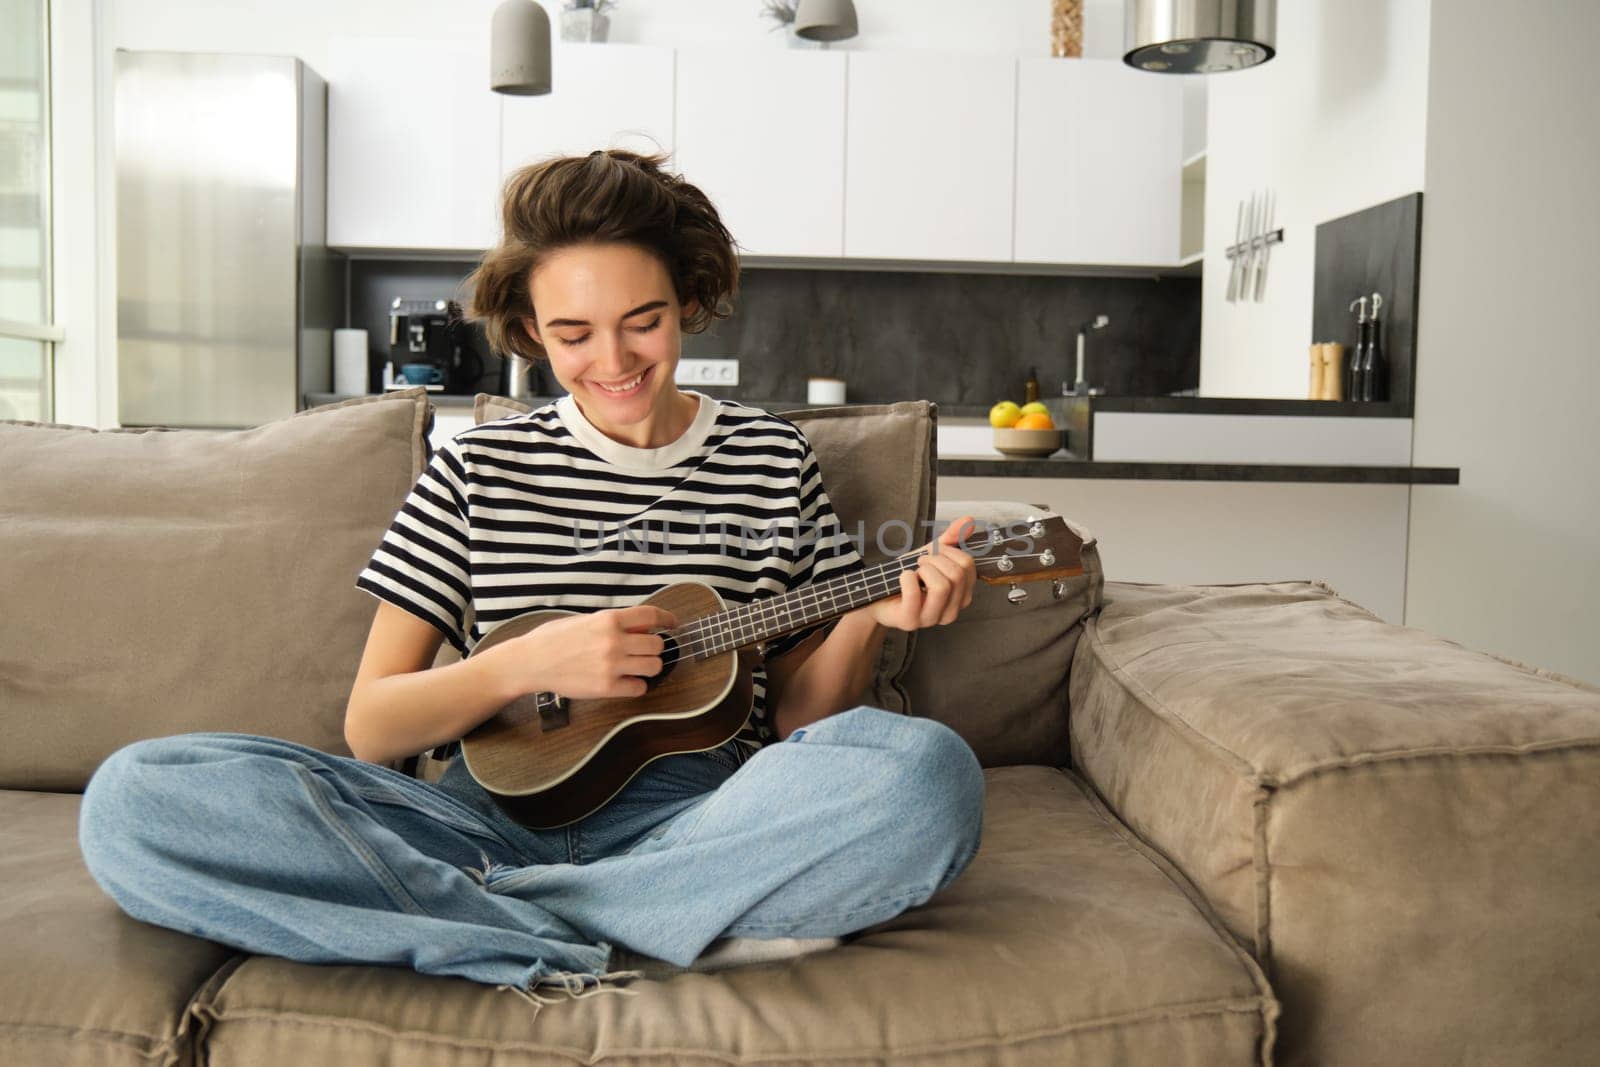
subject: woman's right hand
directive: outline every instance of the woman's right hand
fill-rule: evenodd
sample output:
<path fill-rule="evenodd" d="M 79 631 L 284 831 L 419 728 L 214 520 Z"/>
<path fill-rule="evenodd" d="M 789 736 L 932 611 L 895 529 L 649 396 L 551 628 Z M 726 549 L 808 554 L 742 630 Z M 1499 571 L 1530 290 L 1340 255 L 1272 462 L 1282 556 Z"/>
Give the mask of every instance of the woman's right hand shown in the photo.
<path fill-rule="evenodd" d="M 653 631 L 672 628 L 677 622 L 671 613 L 654 605 L 644 604 L 579 614 L 544 623 L 533 630 L 486 651 L 495 656 L 519 693 L 552 692 L 568 698 L 622 698 L 642 696 L 648 687 L 645 679 L 661 672 L 664 639 Z"/>

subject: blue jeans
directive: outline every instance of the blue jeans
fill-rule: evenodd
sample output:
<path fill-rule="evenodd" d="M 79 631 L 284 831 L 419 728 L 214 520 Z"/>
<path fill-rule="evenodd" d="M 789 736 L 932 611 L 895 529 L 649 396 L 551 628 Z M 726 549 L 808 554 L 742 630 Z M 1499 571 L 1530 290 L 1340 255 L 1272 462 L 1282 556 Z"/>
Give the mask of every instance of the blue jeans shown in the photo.
<path fill-rule="evenodd" d="M 392 965 L 527 990 L 544 981 L 581 985 L 606 973 L 614 944 L 685 966 L 718 936 L 827 938 L 857 931 L 921 903 L 955 879 L 973 858 L 981 836 L 983 781 L 975 755 L 953 731 L 937 722 L 861 707 L 824 719 L 747 757 L 735 741 L 708 753 L 664 757 L 648 765 L 604 808 L 567 828 L 527 830 L 506 817 L 456 760 L 436 786 L 378 765 L 260 736 L 202 733 L 139 741 L 111 755 L 87 785 L 80 817 L 80 844 L 91 874 L 125 912 L 137 919 L 248 951 L 306 962 Z"/>

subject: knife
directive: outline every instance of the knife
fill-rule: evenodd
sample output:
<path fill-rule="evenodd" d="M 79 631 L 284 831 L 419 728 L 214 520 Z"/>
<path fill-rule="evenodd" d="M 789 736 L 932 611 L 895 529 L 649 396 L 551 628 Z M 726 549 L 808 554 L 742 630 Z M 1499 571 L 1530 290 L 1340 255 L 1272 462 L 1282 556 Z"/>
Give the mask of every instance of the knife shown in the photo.
<path fill-rule="evenodd" d="M 1253 284 L 1257 250 L 1257 234 L 1259 227 L 1259 205 L 1258 194 L 1253 193 L 1250 200 L 1250 205 L 1247 216 L 1247 232 L 1246 236 L 1247 252 L 1241 280 L 1240 299 L 1249 299 Z"/>
<path fill-rule="evenodd" d="M 1237 203 L 1235 240 L 1230 257 L 1230 275 L 1227 288 L 1226 302 L 1236 302 L 1238 293 L 1238 281 L 1241 271 L 1243 251 L 1240 246 L 1242 240 L 1244 221 L 1244 202 L 1242 199 Z"/>
<path fill-rule="evenodd" d="M 1273 228 L 1273 223 L 1275 215 L 1275 193 L 1269 189 L 1266 194 L 1265 223 L 1262 232 L 1261 262 L 1256 284 L 1254 297 L 1257 302 L 1263 301 L 1265 282 L 1269 262 L 1270 244 L 1267 239 Z"/>

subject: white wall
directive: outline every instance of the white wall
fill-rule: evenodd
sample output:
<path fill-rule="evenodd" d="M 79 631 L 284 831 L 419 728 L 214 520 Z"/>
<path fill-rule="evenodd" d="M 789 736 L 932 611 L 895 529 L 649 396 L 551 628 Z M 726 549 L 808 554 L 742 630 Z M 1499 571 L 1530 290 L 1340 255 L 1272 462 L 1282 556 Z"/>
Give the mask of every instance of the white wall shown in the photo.
<path fill-rule="evenodd" d="M 200 0 L 57 0 L 54 30 L 58 72 L 55 88 L 62 119 L 56 126 L 58 219 L 70 218 L 72 233 L 58 243 L 57 300 L 70 340 L 58 353 L 57 417 L 100 427 L 116 425 L 115 360 L 114 188 L 111 151 L 111 56 L 114 49 L 234 52 L 295 55 L 326 76 L 332 39 L 366 35 L 461 40 L 483 40 L 496 0 Z M 1050 0 L 863 0 L 857 5 L 860 34 L 833 47 L 841 49 L 929 50 L 1025 56 L 1049 55 Z M 760 13 L 762 0 L 624 0 L 612 13 L 611 41 L 669 46 L 716 43 L 783 49 L 785 40 Z M 1085 55 L 1095 58 L 1120 57 L 1123 31 L 1121 0 L 1086 0 Z M 542 0 L 553 16 L 562 7 L 558 0 Z"/>
<path fill-rule="evenodd" d="M 1435 5 L 1432 29 L 1414 455 L 1416 463 L 1460 466 L 1460 486 L 1413 488 L 1406 621 L 1474 646 L 1600 684 L 1600 376 L 1593 309 L 1600 286 L 1600 142 L 1600 76 L 1592 46 L 1600 36 L 1600 5 L 1543 0 L 1511 6 L 1497 0 L 1454 0 Z"/>
<path fill-rule="evenodd" d="M 938 492 L 942 500 L 1008 500 L 1043 506 L 1083 525 L 1096 536 L 1106 577 L 1110 580 L 1180 584 L 1222 584 L 1310 579 L 1324 580 L 1344 596 L 1390 622 L 1402 622 L 1406 551 L 1407 485 L 1386 485 L 1083 479 L 939 477 Z"/>
<path fill-rule="evenodd" d="M 1312 313 L 1315 225 L 1423 188 L 1430 5 L 1429 0 L 1285 0 L 1278 4 L 1278 56 L 1258 69 L 1209 77 L 1200 395 L 1305 398 Z M 1229 263 L 1223 252 L 1235 239 L 1237 203 L 1269 187 L 1276 195 L 1276 224 L 1284 228 L 1285 242 L 1272 248 L 1264 302 L 1226 302 Z"/>

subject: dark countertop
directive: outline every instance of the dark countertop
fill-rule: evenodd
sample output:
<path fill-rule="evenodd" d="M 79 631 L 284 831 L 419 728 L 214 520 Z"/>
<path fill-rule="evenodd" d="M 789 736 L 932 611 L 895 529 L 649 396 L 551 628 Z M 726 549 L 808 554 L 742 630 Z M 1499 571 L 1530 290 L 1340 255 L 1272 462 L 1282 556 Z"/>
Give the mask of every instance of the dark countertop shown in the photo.
<path fill-rule="evenodd" d="M 1194 414 L 1388 417 L 1411 418 L 1413 413 L 1409 403 L 1391 403 L 1235 397 L 1163 397 L 1095 396 L 1087 399 L 1096 412 L 1125 412 Z"/>
<path fill-rule="evenodd" d="M 1410 404 L 1227 397 L 1165 397 L 1095 396 L 1088 399 L 1094 410 L 1104 412 L 1391 417 L 1413 417 Z M 734 390 L 706 388 L 699 390 L 711 396 L 735 400 L 748 405 L 776 412 L 836 406 L 831 404 L 810 404 L 802 400 L 752 399 L 728 395 Z M 992 404 L 938 403 L 939 414 L 955 418 L 986 418 Z M 472 394 L 429 393 L 430 402 L 441 408 L 471 408 L 474 398 Z M 305 399 L 314 406 L 345 400 L 349 397 L 328 393 L 310 393 Z M 529 402 L 537 406 L 556 398 L 552 397 L 533 397 Z M 889 401 L 850 401 L 854 403 L 885 403 Z M 1078 398 L 1046 398 L 1056 402 Z"/>
<path fill-rule="evenodd" d="M 952 477 L 1007 477 L 1200 481 L 1459 485 L 1459 468 L 1260 464 L 1181 463 L 1109 461 L 1084 461 L 1065 451 L 1042 459 L 970 456 L 941 456 L 938 462 L 938 475 Z"/>
<path fill-rule="evenodd" d="M 1098 412 L 1126 412 L 1196 414 L 1389 417 L 1410 418 L 1413 413 L 1410 404 L 1237 397 L 1154 397 L 1097 395 L 1088 398 L 1066 397 L 1042 397 L 1053 410 L 1058 410 L 1063 401 L 1086 400 Z M 953 418 L 986 418 L 993 404 L 940 403 L 938 409 L 940 415 Z M 803 408 L 808 405 L 796 402 L 767 402 L 778 405 L 773 410 Z"/>
<path fill-rule="evenodd" d="M 798 400 L 755 400 L 728 395 L 728 390 L 699 390 L 707 395 L 723 399 L 731 399 L 747 405 L 774 412 L 815 409 L 838 406 L 831 404 L 812 404 Z M 431 391 L 428 395 L 429 402 L 437 408 L 451 410 L 470 409 L 474 406 L 475 394 L 455 394 Z M 353 398 L 344 394 L 322 393 L 306 393 L 305 399 L 308 406 L 316 407 Z M 528 397 L 525 401 L 536 408 L 559 398 L 552 396 Z M 990 408 L 970 406 L 970 415 L 986 415 Z M 955 414 L 951 409 L 941 404 L 939 409 L 942 413 Z"/>

